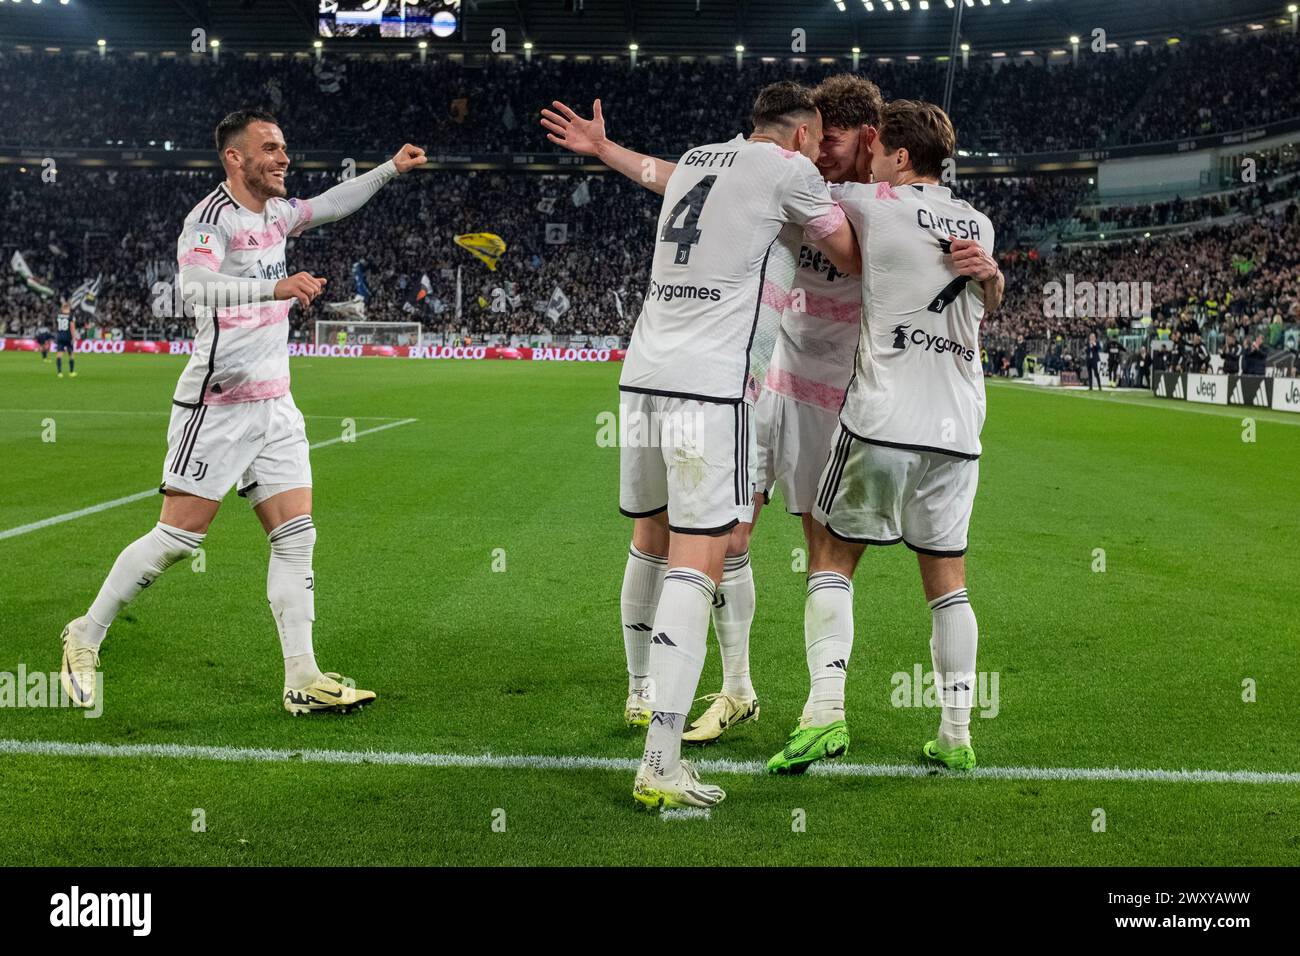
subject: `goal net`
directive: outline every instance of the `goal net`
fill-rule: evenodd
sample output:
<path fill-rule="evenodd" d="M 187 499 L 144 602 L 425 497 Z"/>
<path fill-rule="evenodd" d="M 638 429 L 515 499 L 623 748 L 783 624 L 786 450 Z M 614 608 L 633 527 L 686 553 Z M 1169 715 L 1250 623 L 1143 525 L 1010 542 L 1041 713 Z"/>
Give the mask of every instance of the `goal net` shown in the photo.
<path fill-rule="evenodd" d="M 417 322 L 394 322 L 351 320 L 318 320 L 315 324 L 315 345 L 371 345 L 416 346 L 421 344 L 421 324 Z"/>

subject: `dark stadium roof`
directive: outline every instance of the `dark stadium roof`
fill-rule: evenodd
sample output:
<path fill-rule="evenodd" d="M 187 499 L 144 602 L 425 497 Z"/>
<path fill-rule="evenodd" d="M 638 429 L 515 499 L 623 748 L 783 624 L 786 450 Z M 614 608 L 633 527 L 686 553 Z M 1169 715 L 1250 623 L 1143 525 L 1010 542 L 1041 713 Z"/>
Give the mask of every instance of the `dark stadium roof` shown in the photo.
<path fill-rule="evenodd" d="M 921 10 L 922 0 L 872 0 L 874 13 L 859 0 L 465 0 L 465 37 L 447 46 L 436 42 L 434 51 L 487 52 L 493 29 L 504 28 L 512 52 L 526 39 L 535 43 L 535 54 L 625 53 L 630 41 L 638 42 L 641 57 L 668 54 L 731 54 L 738 41 L 752 54 L 791 56 L 791 30 L 805 29 L 808 56 L 843 55 L 856 44 L 864 55 L 937 54 L 948 48 L 954 14 L 944 0 L 928 0 L 928 10 Z M 229 51 L 305 50 L 315 38 L 315 0 L 45 0 L 0 0 L 0 45 L 91 46 L 101 37 L 118 49 L 187 51 L 194 27 L 203 27 Z M 1094 28 L 1106 29 L 1108 41 L 1184 37 L 1288 19 L 1288 0 L 968 0 L 963 12 L 962 39 L 978 52 L 1060 49 L 1074 33 L 1088 40 Z M 414 41 L 329 40 L 329 47 L 362 51 L 410 49 Z"/>

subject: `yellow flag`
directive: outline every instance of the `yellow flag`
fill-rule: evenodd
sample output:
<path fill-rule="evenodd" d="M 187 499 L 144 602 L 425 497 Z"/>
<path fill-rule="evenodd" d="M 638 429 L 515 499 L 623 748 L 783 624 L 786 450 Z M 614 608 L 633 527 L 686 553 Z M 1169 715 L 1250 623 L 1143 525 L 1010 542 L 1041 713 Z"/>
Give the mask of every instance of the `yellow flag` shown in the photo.
<path fill-rule="evenodd" d="M 504 241 L 500 236 L 487 232 L 458 235 L 454 237 L 455 243 L 469 252 L 485 264 L 490 270 L 495 271 L 498 261 L 504 254 L 507 247 Z"/>

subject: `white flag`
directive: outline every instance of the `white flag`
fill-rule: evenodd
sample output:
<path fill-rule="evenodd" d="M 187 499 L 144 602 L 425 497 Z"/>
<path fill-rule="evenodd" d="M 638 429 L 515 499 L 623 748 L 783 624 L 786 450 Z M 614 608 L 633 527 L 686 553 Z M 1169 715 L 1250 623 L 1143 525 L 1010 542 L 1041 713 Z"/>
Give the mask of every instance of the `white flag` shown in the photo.
<path fill-rule="evenodd" d="M 358 295 L 349 300 L 324 304 L 324 310 L 331 313 L 363 319 L 366 313 L 365 299 Z"/>
<path fill-rule="evenodd" d="M 545 224 L 544 238 L 546 244 L 551 245 L 568 244 L 568 223 L 551 223 L 549 222 Z"/>
<path fill-rule="evenodd" d="M 555 204 L 555 197 L 544 197 L 537 203 L 536 210 L 545 215 L 549 215 L 553 212 Z"/>
<path fill-rule="evenodd" d="M 572 192 L 571 198 L 574 206 L 579 208 L 591 201 L 589 181 L 585 180 Z"/>
<path fill-rule="evenodd" d="M 552 321 L 556 321 L 570 309 L 570 300 L 560 287 L 557 285 L 554 289 L 545 312 L 547 318 Z"/>

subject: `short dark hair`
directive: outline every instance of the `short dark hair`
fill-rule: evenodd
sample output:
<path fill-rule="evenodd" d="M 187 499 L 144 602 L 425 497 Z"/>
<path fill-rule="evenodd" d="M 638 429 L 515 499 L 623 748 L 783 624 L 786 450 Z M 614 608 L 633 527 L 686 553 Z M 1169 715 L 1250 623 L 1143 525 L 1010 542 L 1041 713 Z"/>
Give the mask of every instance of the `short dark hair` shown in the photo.
<path fill-rule="evenodd" d="M 828 77 L 812 90 L 812 96 L 821 113 L 824 127 L 851 129 L 866 125 L 879 127 L 884 106 L 882 95 L 877 85 L 864 77 L 855 74 L 847 73 Z"/>
<path fill-rule="evenodd" d="M 223 118 L 217 125 L 214 137 L 216 148 L 219 154 L 223 153 L 232 140 L 243 132 L 253 122 L 267 122 L 278 126 L 278 120 L 270 113 L 263 110 L 251 108 L 246 108 L 232 112 Z"/>
<path fill-rule="evenodd" d="M 951 157 L 955 150 L 955 132 L 947 114 L 939 107 L 923 101 L 895 100 L 885 105 L 879 130 L 879 139 L 888 154 L 900 148 L 907 148 L 913 169 L 918 175 L 937 179 L 942 173 L 944 161 Z"/>
<path fill-rule="evenodd" d="M 763 88 L 755 99 L 750 121 L 755 129 L 773 126 L 789 127 L 811 119 L 817 114 L 817 106 L 809 89 L 801 84 L 789 80 L 773 83 Z"/>

